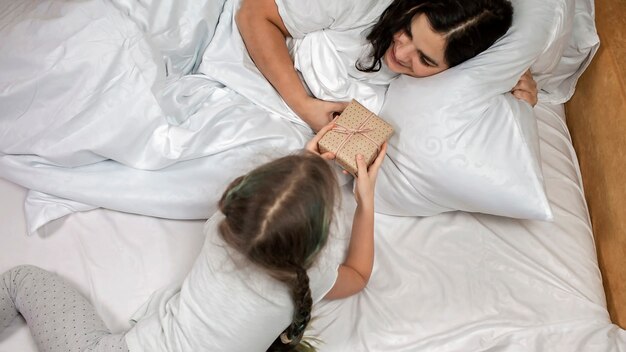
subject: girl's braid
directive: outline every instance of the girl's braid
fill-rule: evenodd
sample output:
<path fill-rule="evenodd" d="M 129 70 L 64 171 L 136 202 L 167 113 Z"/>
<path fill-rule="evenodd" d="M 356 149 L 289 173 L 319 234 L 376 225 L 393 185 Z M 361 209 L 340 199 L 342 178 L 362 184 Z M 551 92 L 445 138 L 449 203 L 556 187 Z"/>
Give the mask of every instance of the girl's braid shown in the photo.
<path fill-rule="evenodd" d="M 309 278 L 306 270 L 301 265 L 294 265 L 295 275 L 295 279 L 291 281 L 292 289 L 292 294 L 294 302 L 294 312 L 292 322 L 272 345 L 268 351 L 294 351 L 301 342 L 305 330 L 311 318 L 312 300 L 309 284 Z"/>

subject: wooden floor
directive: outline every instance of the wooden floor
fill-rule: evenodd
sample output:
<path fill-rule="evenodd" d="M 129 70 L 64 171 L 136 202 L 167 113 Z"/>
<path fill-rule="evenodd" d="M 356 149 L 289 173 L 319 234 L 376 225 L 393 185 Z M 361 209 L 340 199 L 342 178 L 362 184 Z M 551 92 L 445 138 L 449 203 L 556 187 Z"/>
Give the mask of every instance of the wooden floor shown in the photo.
<path fill-rule="evenodd" d="M 601 42 L 601 46 L 593 62 L 578 83 L 575 96 L 566 106 L 567 119 L 581 167 L 586 196 L 591 216 L 596 244 L 598 259 L 602 274 L 609 312 L 614 323 L 626 329 L 626 19 L 623 15 L 626 11 L 626 0 L 596 0 L 596 23 Z"/>

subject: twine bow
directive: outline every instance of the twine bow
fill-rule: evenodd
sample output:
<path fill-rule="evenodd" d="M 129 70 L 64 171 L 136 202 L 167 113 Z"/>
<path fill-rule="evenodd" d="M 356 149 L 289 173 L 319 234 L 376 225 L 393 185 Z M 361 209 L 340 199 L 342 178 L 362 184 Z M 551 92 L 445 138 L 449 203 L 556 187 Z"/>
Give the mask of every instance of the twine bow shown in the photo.
<path fill-rule="evenodd" d="M 371 128 L 364 128 L 368 121 L 375 115 L 371 112 L 368 117 L 356 128 L 352 129 L 341 125 L 339 123 L 335 123 L 335 127 L 331 130 L 338 133 L 348 135 L 337 148 L 335 155 L 338 155 L 343 148 L 347 143 L 354 135 L 359 134 L 365 137 L 371 144 L 375 146 L 378 154 L 379 150 L 379 146 L 378 143 L 368 136 L 366 133 L 374 130 Z"/>

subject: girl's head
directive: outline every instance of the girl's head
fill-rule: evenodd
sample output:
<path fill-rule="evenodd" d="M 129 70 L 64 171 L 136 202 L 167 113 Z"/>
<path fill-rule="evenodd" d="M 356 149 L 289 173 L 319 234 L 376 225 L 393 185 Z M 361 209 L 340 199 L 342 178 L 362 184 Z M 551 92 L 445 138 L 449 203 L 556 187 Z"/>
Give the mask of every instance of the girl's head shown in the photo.
<path fill-rule="evenodd" d="M 305 328 L 309 322 L 312 302 L 306 270 L 311 266 L 320 250 L 325 244 L 327 239 L 337 192 L 337 182 L 333 171 L 328 163 L 320 157 L 311 153 L 305 153 L 281 158 L 261 166 L 247 174 L 236 179 L 230 184 L 219 202 L 219 207 L 225 218 L 219 226 L 220 232 L 225 241 L 255 264 L 266 270 L 269 274 L 288 285 L 291 289 L 295 309 L 291 325 L 275 340 L 270 349 L 276 351 L 291 350 L 300 343 Z"/>
<path fill-rule="evenodd" d="M 373 45 L 372 61 L 367 66 L 357 62 L 357 69 L 367 72 L 379 71 L 382 59 L 393 72 L 418 77 L 430 76 L 457 65 L 475 56 L 488 48 L 498 39 L 505 34 L 512 24 L 513 7 L 508 0 L 395 0 L 383 13 L 367 38 Z"/>

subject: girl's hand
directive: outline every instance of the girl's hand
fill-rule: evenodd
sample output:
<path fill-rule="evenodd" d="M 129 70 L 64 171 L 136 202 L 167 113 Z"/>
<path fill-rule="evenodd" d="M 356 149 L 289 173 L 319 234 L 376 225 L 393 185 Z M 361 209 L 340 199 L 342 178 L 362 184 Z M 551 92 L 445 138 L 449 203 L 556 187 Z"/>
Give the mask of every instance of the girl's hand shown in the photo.
<path fill-rule="evenodd" d="M 329 123 L 320 129 L 318 133 L 306 144 L 305 149 L 315 154 L 320 155 L 324 159 L 328 160 L 332 160 L 335 158 L 335 154 L 331 152 L 327 152 L 323 154 L 320 154 L 318 143 L 321 138 L 329 131 L 334 127 L 335 127 L 335 123 Z"/>
<path fill-rule="evenodd" d="M 537 104 L 538 100 L 538 92 L 537 85 L 532 76 L 530 70 L 527 70 L 510 92 L 518 99 L 523 100 L 529 103 L 533 107 Z"/>
<path fill-rule="evenodd" d="M 358 205 L 364 207 L 371 207 L 373 210 L 374 200 L 374 190 L 378 171 L 386 154 L 387 148 L 387 141 L 382 146 L 380 151 L 377 157 L 371 166 L 368 168 L 362 155 L 357 155 L 356 159 L 358 170 L 356 180 L 355 195 Z"/>
<path fill-rule="evenodd" d="M 302 102 L 298 104 L 294 110 L 314 131 L 319 131 L 334 119 L 335 115 L 340 114 L 349 103 L 343 102 L 332 102 L 321 100 L 307 96 Z"/>

